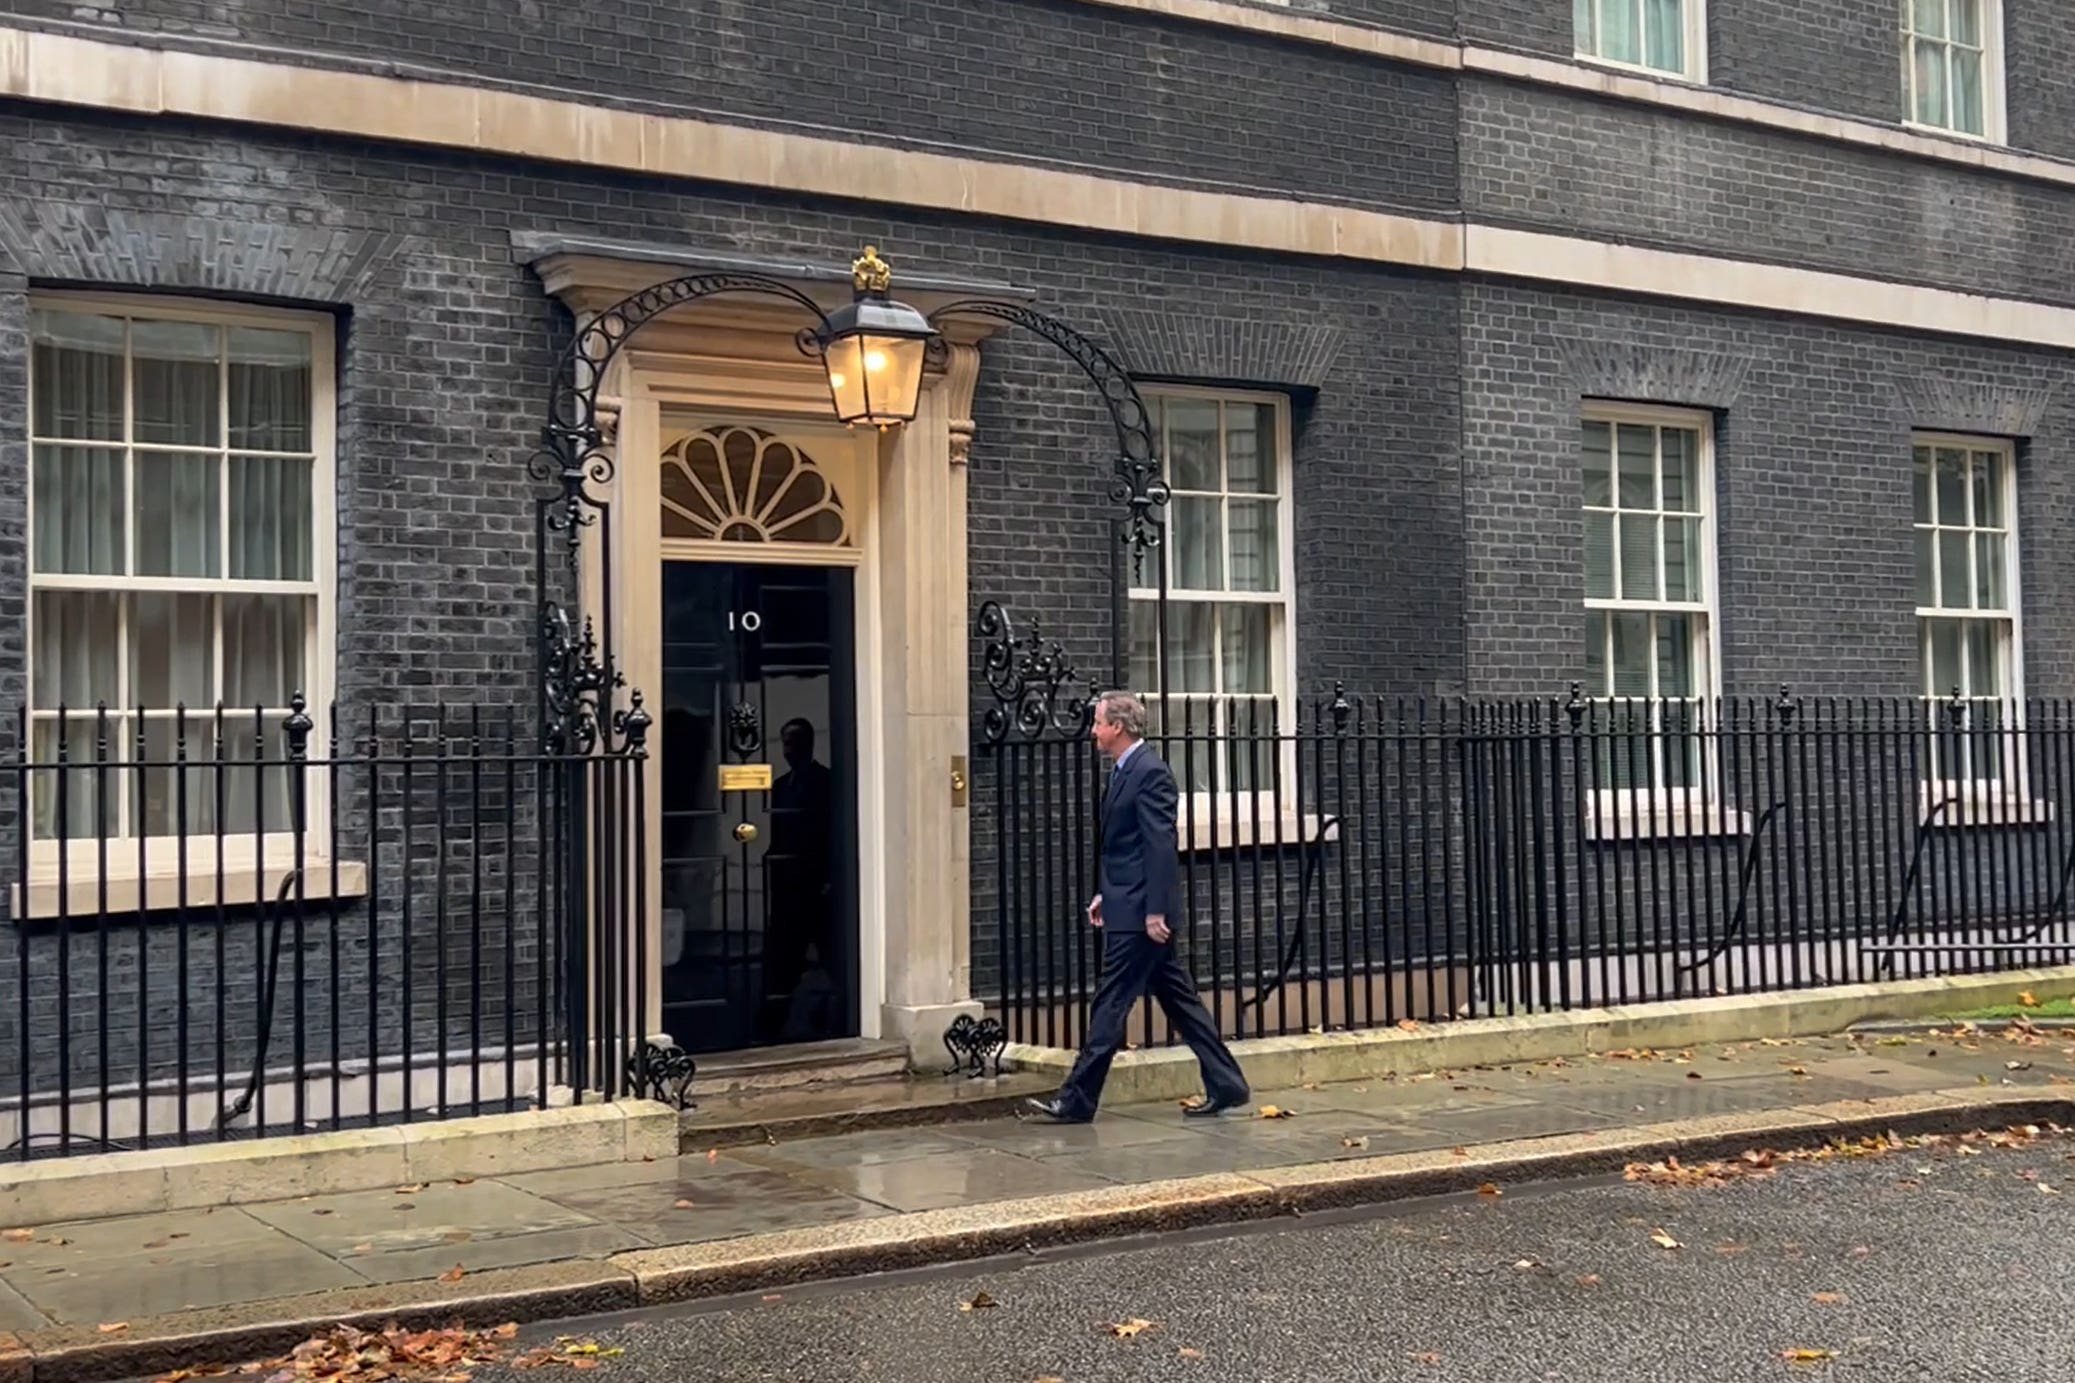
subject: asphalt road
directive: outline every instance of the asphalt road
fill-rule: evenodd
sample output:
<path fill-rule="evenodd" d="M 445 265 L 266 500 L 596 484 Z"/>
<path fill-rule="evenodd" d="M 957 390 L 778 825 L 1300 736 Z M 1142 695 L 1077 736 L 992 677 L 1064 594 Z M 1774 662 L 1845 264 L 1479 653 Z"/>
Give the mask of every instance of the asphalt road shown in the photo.
<path fill-rule="evenodd" d="M 675 1383 L 1121 1383 L 1154 1380 L 1338 1383 L 1342 1380 L 1520 1383 L 1524 1380 L 1771 1380 L 1804 1377 L 1904 1380 L 2067 1378 L 2075 1339 L 2075 1142 L 2052 1139 L 1969 1157 L 1944 1148 L 1785 1168 L 1775 1177 L 1702 1190 L 1603 1182 L 1425 1203 L 1362 1219 L 1166 1239 L 1074 1257 L 967 1266 L 923 1278 L 824 1286 L 772 1299 L 685 1308 L 575 1327 L 618 1355 L 584 1376 Z M 477 1380 L 540 1380 L 563 1373 L 490 1368 Z M 1787 1362 L 1787 1350 L 1835 1351 L 1820 1363 Z M 1125 1339 L 1105 1327 L 1134 1319 L 1152 1323 Z M 998 1305 L 960 1310 L 982 1291 Z M 1660 1228 L 1681 1247 L 1652 1242 Z"/>

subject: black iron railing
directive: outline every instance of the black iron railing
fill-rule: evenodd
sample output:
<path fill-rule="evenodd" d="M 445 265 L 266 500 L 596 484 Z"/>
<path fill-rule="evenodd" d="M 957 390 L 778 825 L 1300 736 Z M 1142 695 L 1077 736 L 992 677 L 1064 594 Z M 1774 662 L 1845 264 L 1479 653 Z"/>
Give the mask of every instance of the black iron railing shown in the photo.
<path fill-rule="evenodd" d="M 2075 958 L 2075 703 L 1805 699 L 1778 697 L 1714 702 L 1386 702 L 1342 694 L 1301 704 L 1287 720 L 1274 703 L 1168 699 L 1152 745 L 1178 772 L 1186 915 L 1179 930 L 1194 973 L 1225 1033 L 1241 1037 L 2021 968 Z M 1101 956 L 1081 909 L 1098 886 L 1096 820 L 1105 772 L 1075 724 L 1047 712 L 983 738 L 975 775 L 975 857 L 983 871 L 974 964 L 1013 1041 L 1075 1045 Z M 1137 1040 L 1166 1041 L 1157 1010 L 1147 1006 Z"/>
<path fill-rule="evenodd" d="M 286 708 L 209 712 L 26 711 L 17 718 L 0 788 L 11 935 L 0 942 L 16 1012 L 0 1033 L 0 1148 L 17 1157 L 271 1135 L 522 1109 L 549 1102 L 618 1097 L 649 1073 L 626 1062 L 655 1023 L 646 1009 L 642 794 L 647 720 L 637 707 L 595 743 L 544 742 L 534 708 L 332 709 L 321 717 L 299 699 Z"/>

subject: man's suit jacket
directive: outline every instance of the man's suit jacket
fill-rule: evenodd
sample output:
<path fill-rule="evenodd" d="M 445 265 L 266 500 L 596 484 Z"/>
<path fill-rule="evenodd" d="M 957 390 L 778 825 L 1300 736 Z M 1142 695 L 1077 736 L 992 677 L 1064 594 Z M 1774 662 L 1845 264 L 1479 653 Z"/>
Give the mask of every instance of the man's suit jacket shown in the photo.
<path fill-rule="evenodd" d="M 1105 928 L 1113 935 L 1142 930 L 1149 915 L 1163 915 L 1178 932 L 1181 924 L 1176 825 L 1178 790 L 1172 771 L 1147 745 L 1142 744 L 1112 776 L 1105 795 L 1101 827 L 1101 877 Z"/>

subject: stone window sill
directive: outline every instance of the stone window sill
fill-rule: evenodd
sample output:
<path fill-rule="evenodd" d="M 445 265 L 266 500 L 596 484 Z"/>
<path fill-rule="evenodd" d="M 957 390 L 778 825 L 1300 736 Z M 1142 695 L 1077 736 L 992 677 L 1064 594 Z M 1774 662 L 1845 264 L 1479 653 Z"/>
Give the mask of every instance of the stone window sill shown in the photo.
<path fill-rule="evenodd" d="M 1585 841 L 1596 844 L 1618 844 L 1659 839 L 1712 838 L 1749 835 L 1753 824 L 1750 813 L 1730 806 L 1714 796 L 1686 790 L 1659 790 L 1644 792 L 1610 790 L 1585 803 L 1582 824 Z"/>
<path fill-rule="evenodd" d="M 55 863 L 36 863 L 25 885 L 18 881 L 9 887 L 10 916 L 17 920 L 91 919 L 105 911 L 110 916 L 247 906 L 281 897 L 285 887 L 292 900 L 294 864 L 284 861 L 225 863 L 220 884 L 214 862 L 191 862 L 184 877 L 177 869 L 140 871 L 110 861 L 105 880 L 93 865 L 71 868 L 61 882 Z M 364 897 L 367 892 L 367 868 L 363 862 L 306 860 L 301 894 L 307 906 Z"/>
<path fill-rule="evenodd" d="M 1192 802 L 1185 798 L 1179 806 L 1177 827 L 1182 853 L 1206 854 L 1238 849 L 1297 850 L 1311 845 L 1335 842 L 1341 837 L 1338 822 L 1314 812 L 1296 812 L 1286 800 L 1278 813 L 1276 801 L 1268 794 L 1253 796 L 1242 793 L 1236 798 L 1221 793 L 1211 806 L 1205 795 L 1197 795 Z"/>
<path fill-rule="evenodd" d="M 1966 829 L 1995 826 L 2021 827 L 2048 824 L 2056 819 L 2055 803 L 2033 799 L 2022 791 L 2013 792 L 1994 787 L 1948 783 L 1929 783 L 1919 786 L 1918 823 L 1933 829 Z"/>

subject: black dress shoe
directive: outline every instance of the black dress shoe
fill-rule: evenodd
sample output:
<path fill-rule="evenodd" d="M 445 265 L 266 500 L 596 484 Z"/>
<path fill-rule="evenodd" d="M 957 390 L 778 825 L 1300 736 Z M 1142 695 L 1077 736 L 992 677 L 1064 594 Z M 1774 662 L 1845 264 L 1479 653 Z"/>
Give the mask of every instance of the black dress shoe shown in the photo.
<path fill-rule="evenodd" d="M 1183 1107 L 1184 1118 L 1200 1119 L 1215 1118 L 1226 1113 L 1243 1107 L 1250 1100 L 1249 1096 L 1233 1100 L 1206 1100 L 1200 1103 Z"/>
<path fill-rule="evenodd" d="M 1078 1114 L 1072 1111 L 1058 1099 L 1042 1099 L 1032 1097 L 1024 1102 L 1025 1108 L 1056 1123 L 1065 1124 L 1084 1124 L 1092 1122 L 1092 1115 Z"/>

